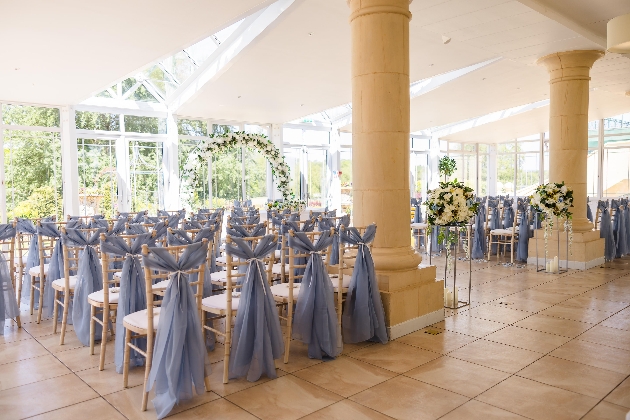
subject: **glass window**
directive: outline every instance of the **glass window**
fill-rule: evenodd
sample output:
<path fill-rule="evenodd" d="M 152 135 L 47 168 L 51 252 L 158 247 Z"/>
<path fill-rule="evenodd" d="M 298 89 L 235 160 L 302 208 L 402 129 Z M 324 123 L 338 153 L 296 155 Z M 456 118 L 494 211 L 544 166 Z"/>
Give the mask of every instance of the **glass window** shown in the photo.
<path fill-rule="evenodd" d="M 604 162 L 603 197 L 616 197 L 622 195 L 630 194 L 630 147 L 624 147 L 620 148 L 604 148 Z"/>
<path fill-rule="evenodd" d="M 213 207 L 210 203 L 210 182 L 208 168 L 208 164 L 202 164 L 199 170 L 197 181 L 193 186 L 193 191 L 191 201 L 188 205 L 193 208 L 204 208 Z M 189 139 L 179 139 L 178 151 L 179 169 L 181 175 L 185 166 L 188 161 L 190 154 L 199 144 L 199 140 Z"/>
<path fill-rule="evenodd" d="M 467 152 L 474 152 L 475 150 L 475 145 L 473 144 L 464 144 L 463 146 L 463 150 Z"/>
<path fill-rule="evenodd" d="M 197 136 L 207 136 L 208 134 L 207 125 L 206 121 L 197 120 L 181 119 L 177 119 L 178 129 L 178 134 L 182 135 Z"/>
<path fill-rule="evenodd" d="M 53 108 L 29 106 L 22 105 L 2 104 L 2 118 L 4 124 L 13 125 L 49 127 L 60 127 L 60 112 L 58 108 Z"/>
<path fill-rule="evenodd" d="M 540 182 L 539 177 L 539 167 L 540 169 L 539 159 L 540 153 L 518 153 L 517 158 L 516 195 L 520 197 L 531 195 Z"/>
<path fill-rule="evenodd" d="M 591 197 L 597 197 L 598 191 L 598 176 L 599 154 L 597 149 L 589 149 L 587 160 L 587 195 Z"/>
<path fill-rule="evenodd" d="M 478 158 L 479 165 L 478 163 L 479 173 L 478 187 L 477 196 L 484 196 L 488 195 L 489 188 L 488 181 L 488 170 L 489 154 L 479 154 Z"/>
<path fill-rule="evenodd" d="M 352 148 L 343 148 L 340 152 L 340 164 L 341 172 L 340 176 L 341 190 L 341 201 L 342 211 L 345 213 L 350 214 L 352 209 Z"/>
<path fill-rule="evenodd" d="M 498 144 L 498 145 L 497 149 L 498 153 L 511 153 L 515 151 L 515 145 L 514 141 L 509 143 L 504 143 Z"/>
<path fill-rule="evenodd" d="M 255 134 L 259 134 L 261 135 L 268 136 L 268 127 L 266 126 L 252 125 L 247 124 L 244 126 L 244 130 L 246 133 Z"/>
<path fill-rule="evenodd" d="M 462 150 L 462 144 L 460 143 L 448 142 L 448 146 L 449 150 Z"/>
<path fill-rule="evenodd" d="M 298 198 L 302 197 L 301 192 L 302 188 L 301 175 L 301 148 L 290 148 L 284 147 L 284 153 L 285 161 L 290 168 L 290 174 L 291 178 L 290 183 L 290 189 L 293 194 Z"/>
<path fill-rule="evenodd" d="M 125 132 L 131 132 L 155 134 L 166 134 L 166 118 L 149 117 L 129 115 L 124 115 Z"/>
<path fill-rule="evenodd" d="M 477 189 L 476 159 L 476 154 L 464 154 L 456 153 L 449 156 L 455 160 L 457 165 L 455 173 L 451 176 L 451 180 L 457 179 L 459 181 L 464 183 L 468 187 L 475 189 Z"/>
<path fill-rule="evenodd" d="M 500 195 L 514 195 L 514 185 L 515 159 L 516 155 L 513 153 L 508 154 L 497 154 L 496 158 L 497 170 L 497 185 L 496 192 Z"/>
<path fill-rule="evenodd" d="M 257 151 L 245 148 L 244 152 L 246 197 L 253 200 L 255 205 L 264 205 L 267 201 L 267 161 L 263 154 Z"/>
<path fill-rule="evenodd" d="M 479 144 L 477 145 L 478 149 L 478 152 L 481 153 L 489 153 L 489 149 L 487 144 Z"/>
<path fill-rule="evenodd" d="M 36 131 L 4 130 L 4 154 L 7 215 L 9 220 L 15 217 L 38 218 L 53 215 L 62 218 L 61 144 L 59 133 Z"/>
<path fill-rule="evenodd" d="M 111 131 L 120 131 L 120 119 L 118 114 L 111 114 L 83 111 L 76 111 L 75 116 L 76 129 Z"/>
<path fill-rule="evenodd" d="M 99 139 L 82 139 L 77 139 L 78 159 L 80 215 L 86 215 L 103 214 L 107 217 L 113 217 L 117 208 L 117 180 L 116 167 L 115 140 Z"/>
<path fill-rule="evenodd" d="M 426 198 L 428 189 L 428 153 L 415 153 L 411 152 L 410 167 L 413 179 L 412 178 L 413 196 L 415 198 L 419 198 L 424 200 Z"/>
<path fill-rule="evenodd" d="M 158 209 L 163 209 L 163 173 L 162 169 L 163 151 L 161 142 L 133 140 L 130 140 L 129 145 L 130 179 L 130 186 L 132 201 L 132 211 L 136 211 L 149 210 L 152 214 L 156 213 Z"/>
<path fill-rule="evenodd" d="M 221 153 L 217 153 L 213 154 L 212 162 L 213 180 L 212 184 L 213 190 L 213 207 L 223 206 L 236 200 L 242 200 L 242 165 L 241 154 L 242 150 L 239 148 L 234 148 Z"/>
<path fill-rule="evenodd" d="M 518 142 L 517 143 L 517 151 L 522 152 L 539 152 L 540 145 L 540 141 L 520 141 Z"/>
<path fill-rule="evenodd" d="M 304 149 L 306 153 L 305 159 L 307 164 L 307 193 L 308 201 L 306 205 L 316 207 L 325 207 L 327 202 L 327 150 L 311 148 L 309 149 Z"/>

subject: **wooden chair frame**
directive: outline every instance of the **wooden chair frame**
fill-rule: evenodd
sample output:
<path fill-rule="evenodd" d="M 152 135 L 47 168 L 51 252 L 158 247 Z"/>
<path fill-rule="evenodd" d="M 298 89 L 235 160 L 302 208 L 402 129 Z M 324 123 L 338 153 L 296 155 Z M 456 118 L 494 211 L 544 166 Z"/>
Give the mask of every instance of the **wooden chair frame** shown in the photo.
<path fill-rule="evenodd" d="M 9 272 L 11 282 L 12 284 L 14 294 L 16 290 L 16 268 L 15 261 L 16 239 L 17 233 L 13 236 L 0 241 L 0 251 L 4 256 L 7 263 L 7 268 Z M 21 321 L 19 313 L 14 320 L 19 328 L 21 328 Z M 15 219 L 12 224 L 15 229 L 17 222 Z M 19 304 L 19 296 L 18 299 L 18 310 L 20 309 Z M 21 286 L 19 286 L 19 293 L 21 293 Z M 1 289 L 0 293 L 4 293 Z"/>

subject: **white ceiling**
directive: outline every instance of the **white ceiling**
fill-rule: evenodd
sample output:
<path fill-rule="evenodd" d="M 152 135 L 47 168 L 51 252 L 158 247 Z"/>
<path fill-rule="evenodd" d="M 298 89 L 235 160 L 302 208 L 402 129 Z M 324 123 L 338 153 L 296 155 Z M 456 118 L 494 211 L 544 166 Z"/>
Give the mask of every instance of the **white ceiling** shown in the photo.
<path fill-rule="evenodd" d="M 413 16 L 410 26 L 410 78 L 413 82 L 498 57 L 502 59 L 413 99 L 411 103 L 411 130 L 415 131 L 451 123 L 548 98 L 547 73 L 534 62 L 545 54 L 574 49 L 602 49 L 606 20 L 630 11 L 630 0 L 572 0 L 569 8 L 565 0 L 415 0 L 410 5 Z M 161 0 L 128 2 L 115 0 L 106 4 L 66 0 L 60 1 L 27 0 L 3 5 L 0 17 L 0 48 L 7 59 L 0 61 L 0 100 L 55 104 L 76 104 L 103 88 L 205 37 L 270 2 L 262 0 L 188 0 L 174 3 Z M 198 94 L 176 111 L 179 116 L 212 118 L 218 120 L 276 123 L 288 121 L 351 102 L 349 9 L 344 0 L 297 0 L 281 16 L 229 63 L 225 71 L 202 87 Z M 594 65 L 591 87 L 603 92 L 610 92 L 615 100 L 594 105 L 611 116 L 630 110 L 623 93 L 630 90 L 630 59 L 610 53 Z M 540 131 L 545 107 L 491 124 L 495 137 L 512 138 L 520 121 L 529 134 Z M 463 141 L 488 129 L 481 126 L 455 135 Z M 449 45 L 442 44 L 442 34 L 453 38 Z"/>
<path fill-rule="evenodd" d="M 78 0 L 16 0 L 1 2 L 0 11 L 0 100 L 60 105 L 78 103 L 152 62 L 163 58 L 208 36 L 238 20 L 244 15 L 271 2 L 267 0 L 181 0 L 176 2 L 161 0 L 111 0 L 106 2 Z"/>

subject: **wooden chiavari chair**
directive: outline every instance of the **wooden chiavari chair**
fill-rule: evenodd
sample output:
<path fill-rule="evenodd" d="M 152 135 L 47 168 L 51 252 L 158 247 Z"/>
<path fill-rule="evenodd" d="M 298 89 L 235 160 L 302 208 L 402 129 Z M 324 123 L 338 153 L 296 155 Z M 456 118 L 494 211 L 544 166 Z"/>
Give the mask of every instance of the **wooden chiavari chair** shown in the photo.
<path fill-rule="evenodd" d="M 491 230 L 489 235 L 490 239 L 488 243 L 488 259 L 490 259 L 490 252 L 492 244 L 497 244 L 497 260 L 499 260 L 502 247 L 504 256 L 507 248 L 505 247 L 510 246 L 510 251 L 511 263 L 514 263 L 515 246 L 518 240 L 518 226 L 517 222 L 520 211 L 518 209 L 514 214 L 514 218 L 512 221 L 512 227 L 505 229 L 497 229 Z M 503 216 L 503 211 L 501 213 Z M 501 217 L 502 221 L 503 217 Z"/>
<path fill-rule="evenodd" d="M 70 302 L 73 296 L 77 280 L 78 265 L 80 253 L 84 247 L 74 246 L 63 244 L 62 248 L 64 264 L 64 277 L 61 279 L 57 279 L 52 282 L 52 287 L 54 292 L 53 311 L 53 333 L 57 332 L 59 305 L 63 308 L 61 332 L 60 337 L 60 345 L 64 344 Z M 63 293 L 63 301 L 59 298 L 59 293 Z M 61 231 L 65 233 L 63 226 Z"/>
<path fill-rule="evenodd" d="M 144 356 L 146 360 L 142 402 L 142 411 L 146 411 L 148 402 L 148 393 L 146 386 L 152 365 L 154 341 L 158 326 L 162 301 L 161 296 L 157 294 L 154 288 L 155 281 L 171 275 L 172 273 L 157 272 L 144 266 L 147 301 L 147 309 L 130 314 L 124 317 L 123 324 L 126 330 L 123 369 L 123 385 L 127 389 L 129 372 L 130 348 Z M 196 286 L 195 300 L 199 311 L 201 311 L 201 297 L 205 267 L 205 263 L 194 269 L 185 271 L 186 274 L 198 274 L 196 281 L 188 283 L 192 286 Z M 178 260 L 184 251 L 190 245 L 164 247 Z M 132 339 L 147 337 L 147 347 L 145 351 L 133 344 Z M 142 248 L 142 256 L 148 256 L 151 251 L 146 243 Z M 206 387 L 209 391 L 209 385 L 206 379 Z"/>
<path fill-rule="evenodd" d="M 201 303 L 201 319 L 202 327 L 205 336 L 205 330 L 210 331 L 224 338 L 224 360 L 223 383 L 228 384 L 228 374 L 230 351 L 232 339 L 232 322 L 238 310 L 240 292 L 234 292 L 242 287 L 237 284 L 239 278 L 245 279 L 246 274 L 245 270 L 239 270 L 239 267 L 249 266 L 249 262 L 232 258 L 231 254 L 226 254 L 226 270 L 225 293 L 219 294 L 204 298 Z M 265 271 L 269 282 L 271 279 L 271 268 L 273 261 L 273 253 L 265 258 L 266 267 Z M 241 238 L 253 248 L 255 248 L 257 244 L 264 236 Z M 214 321 L 225 319 L 225 331 L 222 331 L 214 326 Z M 233 243 L 232 239 L 229 235 L 226 238 L 227 245 Z"/>
<path fill-rule="evenodd" d="M 61 238 L 46 236 L 38 232 L 37 232 L 39 257 L 40 265 L 33 267 L 28 271 L 31 276 L 30 307 L 30 312 L 32 316 L 34 312 L 34 291 L 37 290 L 39 294 L 38 312 L 37 319 L 38 324 L 41 322 L 44 300 L 45 285 L 48 280 L 48 271 L 49 265 L 45 262 L 51 259 L 56 243 Z M 37 221 L 37 225 L 38 229 L 42 227 L 41 221 Z M 62 223 L 50 222 L 59 225 L 65 224 L 65 222 Z M 56 333 L 56 324 L 54 330 Z"/>

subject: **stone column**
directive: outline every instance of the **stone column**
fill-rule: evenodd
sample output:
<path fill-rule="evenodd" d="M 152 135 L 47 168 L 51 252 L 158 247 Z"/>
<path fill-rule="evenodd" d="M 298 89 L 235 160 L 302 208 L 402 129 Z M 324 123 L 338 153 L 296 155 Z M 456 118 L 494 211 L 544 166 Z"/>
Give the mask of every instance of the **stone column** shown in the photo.
<path fill-rule="evenodd" d="M 593 231 L 593 224 L 586 218 L 587 195 L 588 114 L 590 70 L 594 62 L 604 55 L 604 51 L 588 50 L 579 50 L 551 54 L 539 59 L 536 63 L 545 65 L 550 75 L 550 105 L 549 178 L 551 182 L 564 182 L 574 191 L 573 224 L 574 235 L 571 254 L 567 256 L 566 234 L 560 230 L 548 239 L 549 258 L 558 255 L 558 241 L 560 241 L 559 257 L 564 268 L 564 260 L 568 260 L 569 268 L 587 269 L 604 263 L 604 240 L 599 237 L 599 231 Z M 544 256 L 544 242 L 542 230 L 536 230 L 535 237 L 529 240 L 529 255 L 528 262 L 534 263 L 536 242 L 538 242 L 539 257 Z"/>
<path fill-rule="evenodd" d="M 594 62 L 604 55 L 604 51 L 586 50 L 553 53 L 539 59 L 537 63 L 545 65 L 550 74 L 550 109 L 549 176 L 550 182 L 564 182 L 574 191 L 573 228 L 576 232 L 592 231 L 593 225 L 586 217 L 588 133 L 588 119 L 590 70 Z"/>
<path fill-rule="evenodd" d="M 394 326 L 403 323 L 407 326 L 422 324 L 421 318 L 429 313 L 440 312 L 443 302 L 442 283 L 435 282 L 435 269 L 418 270 L 422 258 L 411 248 L 409 171 L 410 167 L 409 23 L 411 16 L 408 0 L 347 0 L 351 10 L 350 20 L 352 39 L 352 75 L 353 103 L 352 115 L 353 149 L 353 222 L 355 226 L 364 226 L 376 222 L 378 228 L 373 250 L 375 264 L 392 337 L 399 336 Z"/>

